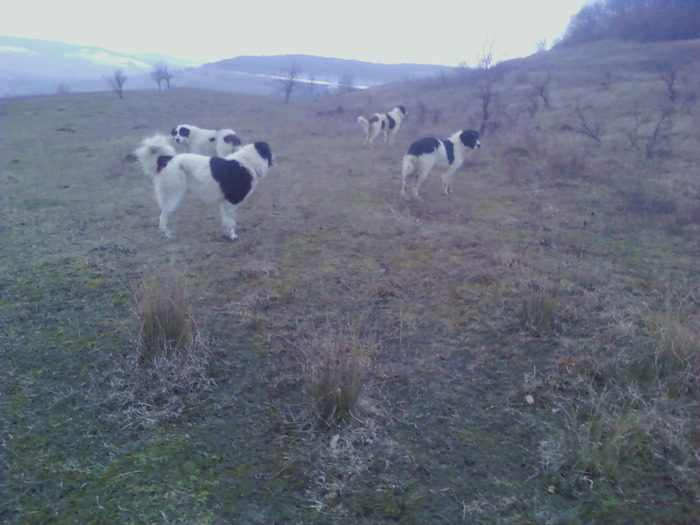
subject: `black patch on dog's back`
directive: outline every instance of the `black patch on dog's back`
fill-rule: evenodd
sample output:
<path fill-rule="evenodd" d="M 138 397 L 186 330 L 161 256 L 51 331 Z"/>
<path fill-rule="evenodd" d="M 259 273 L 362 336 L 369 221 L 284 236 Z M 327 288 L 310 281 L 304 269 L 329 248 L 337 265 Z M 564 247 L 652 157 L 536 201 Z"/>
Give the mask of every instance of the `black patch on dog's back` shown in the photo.
<path fill-rule="evenodd" d="M 441 141 L 435 138 L 431 137 L 425 137 L 411 144 L 408 150 L 408 154 L 419 156 L 432 153 L 440 147 Z"/>
<path fill-rule="evenodd" d="M 240 204 L 250 192 L 252 188 L 253 177 L 237 160 L 228 160 L 216 157 L 210 158 L 210 167 L 213 178 L 219 183 L 222 192 L 227 200 L 233 204 Z"/>
<path fill-rule="evenodd" d="M 173 157 L 174 156 L 159 156 L 156 163 L 157 173 L 160 173 L 168 164 Z"/>
<path fill-rule="evenodd" d="M 454 145 L 451 141 L 447 140 L 443 141 L 441 141 L 445 147 L 447 159 L 449 164 L 451 165 L 454 161 Z"/>
<path fill-rule="evenodd" d="M 389 129 L 393 129 L 396 125 L 396 121 L 395 120 L 391 115 L 387 114 L 386 116 L 389 122 Z"/>

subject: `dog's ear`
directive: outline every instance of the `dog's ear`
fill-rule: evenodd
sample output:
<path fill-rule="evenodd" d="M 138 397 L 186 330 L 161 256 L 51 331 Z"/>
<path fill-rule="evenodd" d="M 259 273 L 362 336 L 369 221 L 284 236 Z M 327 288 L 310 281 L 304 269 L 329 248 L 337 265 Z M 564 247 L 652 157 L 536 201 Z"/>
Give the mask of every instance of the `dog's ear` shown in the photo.
<path fill-rule="evenodd" d="M 176 136 L 177 134 L 177 127 L 176 127 L 171 130 L 171 134 L 172 136 Z"/>
<path fill-rule="evenodd" d="M 230 144 L 234 146 L 238 146 L 241 145 L 241 141 L 236 134 L 229 134 L 224 137 L 223 141 L 228 144 Z"/>

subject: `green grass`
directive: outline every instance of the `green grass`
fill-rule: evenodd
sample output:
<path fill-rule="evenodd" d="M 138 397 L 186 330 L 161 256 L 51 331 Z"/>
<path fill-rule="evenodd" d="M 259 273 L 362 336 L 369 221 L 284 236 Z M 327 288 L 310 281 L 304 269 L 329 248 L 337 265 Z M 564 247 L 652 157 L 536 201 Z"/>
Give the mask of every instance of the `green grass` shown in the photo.
<path fill-rule="evenodd" d="M 369 523 L 694 523 L 698 465 L 697 428 L 699 275 L 697 151 L 697 62 L 685 67 L 678 110 L 656 149 L 673 153 L 646 158 L 643 145 L 665 86 L 642 65 L 650 58 L 694 43 L 657 45 L 600 44 L 548 53 L 509 65 L 495 85 L 494 121 L 501 124 L 456 176 L 453 196 L 443 197 L 436 174 L 424 183 L 421 203 L 405 203 L 400 197 L 400 157 L 413 139 L 480 125 L 477 88 L 449 79 L 405 83 L 314 100 L 270 98 L 190 90 L 89 94 L 1 100 L 0 162 L 0 522 L 11 524 L 80 523 L 168 524 Z M 152 188 L 128 157 L 142 138 L 182 122 L 235 129 L 245 141 L 267 140 L 278 161 L 239 213 L 238 242 L 222 237 L 217 208 L 186 200 L 171 220 L 172 242 L 159 234 Z M 190 359 L 140 362 L 133 291 L 176 268 L 188 292 L 179 310 L 193 325 Z M 365 151 L 355 117 L 401 103 L 410 112 L 394 148 Z M 532 110 L 530 75 L 551 70 L 550 109 Z M 606 129 L 599 142 L 565 130 L 580 125 L 577 106 Z M 635 106 L 642 114 L 638 150 L 630 144 Z M 347 387 L 347 396 L 326 408 L 316 402 Z M 337 372 L 319 383 L 312 371 Z M 319 415 L 334 425 L 316 425 Z"/>

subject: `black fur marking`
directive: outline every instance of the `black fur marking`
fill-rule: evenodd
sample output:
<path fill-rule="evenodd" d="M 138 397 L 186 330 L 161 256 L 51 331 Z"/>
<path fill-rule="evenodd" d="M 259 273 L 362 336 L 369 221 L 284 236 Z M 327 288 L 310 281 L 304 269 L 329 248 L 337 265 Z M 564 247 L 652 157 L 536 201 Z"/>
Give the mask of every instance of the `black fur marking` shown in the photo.
<path fill-rule="evenodd" d="M 234 134 L 229 134 L 224 137 L 224 142 L 235 146 L 241 145 L 241 140 Z"/>
<path fill-rule="evenodd" d="M 215 140 L 215 137 L 212 137 L 210 138 L 209 139 L 210 142 L 215 142 L 216 138 Z"/>
<path fill-rule="evenodd" d="M 271 149 L 266 142 L 255 142 L 254 145 L 255 148 L 260 157 L 268 161 L 268 166 L 272 166 L 273 162 Z"/>
<path fill-rule="evenodd" d="M 475 148 L 479 137 L 479 133 L 474 130 L 464 130 L 460 135 L 460 140 L 464 145 L 473 149 Z"/>
<path fill-rule="evenodd" d="M 447 140 L 443 141 L 441 141 L 445 148 L 448 162 L 451 165 L 454 161 L 455 157 L 454 156 L 454 145 L 451 141 Z"/>
<path fill-rule="evenodd" d="M 406 115 L 406 110 L 404 106 L 398 106 L 398 107 L 404 116 Z"/>
<path fill-rule="evenodd" d="M 185 137 L 189 137 L 190 135 L 190 131 L 189 129 L 185 127 L 181 127 L 179 131 L 180 136 Z"/>
<path fill-rule="evenodd" d="M 175 128 L 174 127 L 171 131 L 171 135 L 174 136 L 178 135 L 177 134 L 177 129 Z"/>
<path fill-rule="evenodd" d="M 396 122 L 394 118 L 391 115 L 387 114 L 386 116 L 388 121 L 389 121 L 389 129 L 394 129 L 395 125 L 396 127 Z"/>
<path fill-rule="evenodd" d="M 252 188 L 253 176 L 237 160 L 228 160 L 216 157 L 210 158 L 210 167 L 213 178 L 219 183 L 222 192 L 227 200 L 233 204 L 240 204 L 250 192 Z"/>
<path fill-rule="evenodd" d="M 411 144 L 408 150 L 408 154 L 416 156 L 420 156 L 425 154 L 429 154 L 433 152 L 438 149 L 441 143 L 439 140 L 431 137 L 425 137 Z"/>
<path fill-rule="evenodd" d="M 174 156 L 158 156 L 157 161 L 156 168 L 157 166 L 157 173 L 160 173 L 168 164 L 173 157 Z"/>

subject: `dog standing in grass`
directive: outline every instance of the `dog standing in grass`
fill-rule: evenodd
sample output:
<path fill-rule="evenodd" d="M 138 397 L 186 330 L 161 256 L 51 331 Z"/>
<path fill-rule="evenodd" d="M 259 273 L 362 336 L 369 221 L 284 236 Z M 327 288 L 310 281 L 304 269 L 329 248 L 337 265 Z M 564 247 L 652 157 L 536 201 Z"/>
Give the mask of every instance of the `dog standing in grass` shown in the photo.
<path fill-rule="evenodd" d="M 406 110 L 404 106 L 397 106 L 387 114 L 374 113 L 369 119 L 361 115 L 356 119 L 363 129 L 365 134 L 365 146 L 371 148 L 374 140 L 382 130 L 384 133 L 384 142 L 386 147 L 394 144 L 395 136 L 407 114 Z"/>
<path fill-rule="evenodd" d="M 444 140 L 431 137 L 425 137 L 411 144 L 402 161 L 402 181 L 401 196 L 407 200 L 420 200 L 419 188 L 435 165 L 447 169 L 441 174 L 445 196 L 451 194 L 451 182 L 454 174 L 464 162 L 466 154 L 471 150 L 480 148 L 479 133 L 473 130 L 463 130 L 455 133 L 449 138 Z M 410 196 L 407 190 L 407 183 L 409 179 L 413 179 L 413 188 Z"/>
<path fill-rule="evenodd" d="M 177 154 L 165 135 L 156 135 L 144 140 L 135 153 L 144 174 L 152 177 L 156 199 L 160 207 L 159 228 L 166 237 L 171 238 L 172 234 L 168 226 L 168 218 L 176 210 L 187 190 L 201 201 L 218 203 L 223 227 L 226 234 L 233 240 L 239 238 L 235 232 L 237 210 L 240 203 L 250 195 L 273 164 L 273 156 L 269 145 L 264 142 L 257 142 L 243 146 L 236 152 L 223 158 L 189 153 Z"/>
<path fill-rule="evenodd" d="M 234 130 L 228 129 L 213 130 L 200 128 L 189 124 L 182 124 L 177 126 L 171 131 L 171 135 L 178 144 L 181 144 L 187 148 L 189 152 L 204 155 L 224 157 L 233 153 L 241 147 L 241 142 Z"/>

